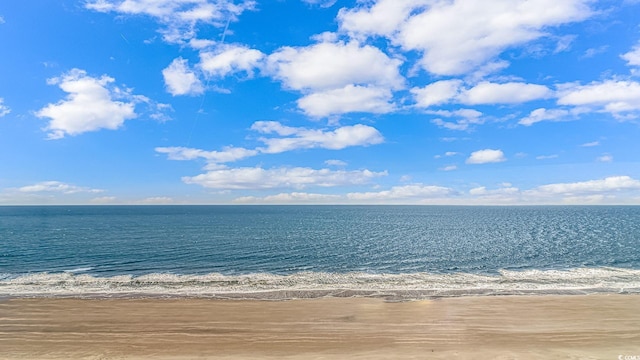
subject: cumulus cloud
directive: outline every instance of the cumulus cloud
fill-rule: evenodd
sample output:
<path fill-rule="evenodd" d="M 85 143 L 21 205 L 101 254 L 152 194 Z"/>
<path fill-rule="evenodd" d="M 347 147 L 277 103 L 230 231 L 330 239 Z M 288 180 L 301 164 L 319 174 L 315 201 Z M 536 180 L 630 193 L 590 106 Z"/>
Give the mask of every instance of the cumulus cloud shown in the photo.
<path fill-rule="evenodd" d="M 88 9 L 104 13 L 111 12 L 124 15 L 138 15 L 151 17 L 164 27 L 159 31 L 163 34 L 164 40 L 171 43 L 184 43 L 196 36 L 195 27 L 198 23 L 202 23 L 222 27 L 229 21 L 236 21 L 238 16 L 244 11 L 254 9 L 255 1 L 204 0 L 87 0 L 84 5 Z"/>
<path fill-rule="evenodd" d="M 564 1 L 542 0 L 505 0 L 493 1 L 489 4 L 472 0 L 380 0 L 372 2 L 363 2 L 361 6 L 350 10 L 342 10 L 338 16 L 341 30 L 356 37 L 383 36 L 405 49 L 418 51 L 423 54 L 421 62 L 422 67 L 432 73 L 442 75 L 456 75 L 469 72 L 493 60 L 505 49 L 525 44 L 531 41 L 548 35 L 548 30 L 552 27 L 583 20 L 589 17 L 592 13 L 589 0 L 570 0 Z"/>
<path fill-rule="evenodd" d="M 447 110 L 429 111 L 426 113 L 451 118 L 458 118 L 453 122 L 449 121 L 445 121 L 439 118 L 432 120 L 432 123 L 436 124 L 437 126 L 452 130 L 467 130 L 472 125 L 477 125 L 482 124 L 486 121 L 482 118 L 482 113 L 476 110 L 470 109 L 461 109 L 452 111 Z"/>
<path fill-rule="evenodd" d="M 327 8 L 333 6 L 336 2 L 338 0 L 303 0 L 303 2 L 304 2 L 311 5 L 315 5 L 319 6 L 323 8 Z"/>
<path fill-rule="evenodd" d="M 346 195 L 349 200 L 362 201 L 387 201 L 413 199 L 429 199 L 446 197 L 454 192 L 451 188 L 431 185 L 417 184 L 413 184 L 409 185 L 392 187 L 391 189 L 377 192 L 369 192 L 349 193 Z"/>
<path fill-rule="evenodd" d="M 269 138 L 263 137 L 259 139 L 268 146 L 260 149 L 262 153 L 278 153 L 297 149 L 320 148 L 337 150 L 352 146 L 364 146 L 382 143 L 384 139 L 377 129 L 366 125 L 358 124 L 351 126 L 346 126 L 340 127 L 332 131 L 328 131 L 298 127 L 291 127 L 285 126 L 278 122 L 272 121 L 258 121 L 253 124 L 251 129 L 260 133 L 267 134 L 276 134 L 282 137 Z"/>
<path fill-rule="evenodd" d="M 160 153 L 167 154 L 169 160 L 193 160 L 201 158 L 213 163 L 222 163 L 238 161 L 247 157 L 255 156 L 259 151 L 237 147 L 224 147 L 222 151 L 207 151 L 193 148 L 181 147 L 157 147 L 155 150 Z"/>
<path fill-rule="evenodd" d="M 425 108 L 448 103 L 459 103 L 469 105 L 502 104 L 516 104 L 536 100 L 550 98 L 554 94 L 550 89 L 543 85 L 518 82 L 496 83 L 484 81 L 477 84 L 469 88 L 464 88 L 461 80 L 443 80 L 428 85 L 422 88 L 415 87 L 410 90 L 413 95 L 416 102 L 415 106 Z"/>
<path fill-rule="evenodd" d="M 234 199 L 233 203 L 263 203 L 278 204 L 301 203 L 307 203 L 311 204 L 322 203 L 329 203 L 340 202 L 343 197 L 339 195 L 322 194 L 299 192 L 294 192 L 290 193 L 283 193 L 262 197 L 247 196 Z"/>
<path fill-rule="evenodd" d="M 208 188 L 233 190 L 240 189 L 294 188 L 299 189 L 312 186 L 327 187 L 364 184 L 369 182 L 374 178 L 387 175 L 387 172 L 373 172 L 368 170 L 348 171 L 343 170 L 317 169 L 298 167 L 289 168 L 285 167 L 266 169 L 259 167 L 243 167 L 237 168 L 211 170 L 206 173 L 191 177 L 183 177 L 183 181 L 188 184 L 197 184 Z"/>
<path fill-rule="evenodd" d="M 45 181 L 30 185 L 29 185 L 18 188 L 18 191 L 25 193 L 39 193 L 48 192 L 68 194 L 83 193 L 99 193 L 105 191 L 100 189 L 95 189 L 84 187 L 80 187 L 78 186 L 57 181 Z"/>
<path fill-rule="evenodd" d="M 527 191 L 525 194 L 539 196 L 552 196 L 563 195 L 568 196 L 581 195 L 589 193 L 605 193 L 626 190 L 635 190 L 640 189 L 640 181 L 627 176 L 614 176 L 603 179 L 569 183 L 560 183 L 543 185 Z"/>
<path fill-rule="evenodd" d="M 460 101 L 465 104 L 475 105 L 478 104 L 512 104 L 547 98 L 552 95 L 552 91 L 545 86 L 541 85 L 517 82 L 501 83 L 482 82 L 463 92 L 460 96 Z"/>
<path fill-rule="evenodd" d="M 168 92 L 175 96 L 178 95 L 196 95 L 200 94 L 204 91 L 204 87 L 193 70 L 190 69 L 185 59 L 181 58 L 177 58 L 166 68 L 162 72 Z"/>
<path fill-rule="evenodd" d="M 2 98 L 0 98 L 0 117 L 2 117 L 10 113 L 11 111 L 11 109 L 7 106 L 4 103 L 4 99 Z"/>
<path fill-rule="evenodd" d="M 626 61 L 628 66 L 640 66 L 640 43 L 637 43 L 630 51 L 626 53 L 621 55 L 621 58 L 625 60 Z"/>
<path fill-rule="evenodd" d="M 343 88 L 315 92 L 302 98 L 297 101 L 298 107 L 311 117 L 325 117 L 331 115 L 335 115 L 354 112 L 366 112 L 380 114 L 388 113 L 394 110 L 395 106 L 391 103 L 393 96 L 389 89 L 363 86 L 348 85 Z"/>
<path fill-rule="evenodd" d="M 494 163 L 506 161 L 504 154 L 501 150 L 487 149 L 472 152 L 470 156 L 466 161 L 467 164 L 477 164 Z"/>
<path fill-rule="evenodd" d="M 636 111 L 640 110 L 640 83 L 634 81 L 616 80 L 607 80 L 600 82 L 593 82 L 587 85 L 567 84 L 560 86 L 559 93 L 558 104 L 587 107 L 595 111 L 609 112 L 618 117 L 622 117 L 626 115 L 634 116 Z"/>
<path fill-rule="evenodd" d="M 384 88 L 397 89 L 404 87 L 404 80 L 399 72 L 400 60 L 391 58 L 375 47 L 368 45 L 362 46 L 356 42 L 342 43 L 328 43 L 324 42 L 306 47 L 284 47 L 269 55 L 267 63 L 267 71 L 275 78 L 283 82 L 286 88 L 297 90 L 326 90 L 343 88 L 348 85 L 373 85 Z"/>
<path fill-rule="evenodd" d="M 567 119 L 570 115 L 570 111 L 563 109 L 553 109 L 539 108 L 534 110 L 526 117 L 521 119 L 518 123 L 525 126 L 530 126 L 536 123 L 544 121 L 561 121 Z"/>
<path fill-rule="evenodd" d="M 452 99 L 456 98 L 459 95 L 462 84 L 462 80 L 442 80 L 430 84 L 422 88 L 415 87 L 410 90 L 413 95 L 416 102 L 416 106 L 426 108 L 436 105 L 447 103 Z"/>
<path fill-rule="evenodd" d="M 131 94 L 130 90 L 117 87 L 113 85 L 115 80 L 108 76 L 104 75 L 99 78 L 89 77 L 84 70 L 74 69 L 60 77 L 49 79 L 48 84 L 57 85 L 68 94 L 66 98 L 54 104 L 49 104 L 35 113 L 37 117 L 51 119 L 46 127 L 50 139 L 59 139 L 67 135 L 76 135 L 101 129 L 117 129 L 127 120 L 137 117 L 135 110 L 135 104 L 142 99 Z"/>
<path fill-rule="evenodd" d="M 217 77 L 223 77 L 232 74 L 243 72 L 249 77 L 253 77 L 255 71 L 259 66 L 265 55 L 260 51 L 243 46 L 242 45 L 224 45 L 213 51 L 200 52 L 201 61 L 200 66 L 206 74 Z"/>
<path fill-rule="evenodd" d="M 601 162 L 613 162 L 613 156 L 609 154 L 605 154 L 596 158 L 596 161 Z"/>

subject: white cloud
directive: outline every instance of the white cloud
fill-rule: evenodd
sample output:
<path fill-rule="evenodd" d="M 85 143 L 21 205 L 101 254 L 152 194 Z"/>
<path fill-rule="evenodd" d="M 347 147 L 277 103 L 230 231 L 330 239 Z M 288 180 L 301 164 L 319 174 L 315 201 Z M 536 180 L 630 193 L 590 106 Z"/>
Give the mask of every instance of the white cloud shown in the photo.
<path fill-rule="evenodd" d="M 237 161 L 249 157 L 257 155 L 259 151 L 237 147 L 229 147 L 224 147 L 222 151 L 207 151 L 198 149 L 182 147 L 158 147 L 154 150 L 160 153 L 167 154 L 169 160 L 194 160 L 200 158 L 204 159 L 212 163 L 224 163 Z"/>
<path fill-rule="evenodd" d="M 0 24 L 4 24 L 5 22 L 4 18 L 1 16 L 0 17 Z"/>
<path fill-rule="evenodd" d="M 599 141 L 592 141 L 594 142 L 590 142 L 579 145 L 582 147 L 591 147 L 598 146 L 600 145 Z"/>
<path fill-rule="evenodd" d="M 164 26 L 161 32 L 165 41 L 172 43 L 183 43 L 195 37 L 195 27 L 199 22 L 220 27 L 224 27 L 227 21 L 236 21 L 238 16 L 244 11 L 254 9 L 255 1 L 241 1 L 237 2 L 226 0 L 87 0 L 84 5 L 88 9 L 100 12 L 111 12 L 128 15 L 142 15 L 151 17 Z"/>
<path fill-rule="evenodd" d="M 467 164 L 477 164 L 494 163 L 506 161 L 504 154 L 501 150 L 487 149 L 472 152 L 470 156 L 466 161 Z"/>
<path fill-rule="evenodd" d="M 547 98 L 552 95 L 552 91 L 545 86 L 541 85 L 517 82 L 501 83 L 482 82 L 467 90 L 459 95 L 460 102 L 467 104 L 512 104 Z"/>
<path fill-rule="evenodd" d="M 259 66 L 265 56 L 262 52 L 239 45 L 222 45 L 217 50 L 200 53 L 201 62 L 200 66 L 204 72 L 210 75 L 218 77 L 223 77 L 232 74 L 242 72 L 246 73 L 248 77 L 253 77 L 255 71 Z"/>
<path fill-rule="evenodd" d="M 311 5 L 317 5 L 323 8 L 327 8 L 333 6 L 336 2 L 338 0 L 303 0 L 303 2 L 304 2 Z"/>
<path fill-rule="evenodd" d="M 560 156 L 556 154 L 551 154 L 553 155 L 544 155 L 536 156 L 536 159 L 539 160 L 544 160 L 557 158 Z"/>
<path fill-rule="evenodd" d="M 526 192 L 528 195 L 543 196 L 552 196 L 563 195 L 567 196 L 580 195 L 590 193 L 605 193 L 626 190 L 631 190 L 640 189 L 640 181 L 627 176 L 612 176 L 604 179 L 570 183 L 560 183 L 544 185 L 535 188 Z"/>
<path fill-rule="evenodd" d="M 284 126 L 278 122 L 272 121 L 258 121 L 253 124 L 251 129 L 264 134 L 270 134 L 274 133 L 284 137 L 274 138 L 259 138 L 268 147 L 260 150 L 265 153 L 278 153 L 298 149 L 317 148 L 321 148 L 337 150 L 352 146 L 364 146 L 382 143 L 384 139 L 377 129 L 366 125 L 358 124 L 351 126 L 340 127 L 332 131 L 314 130 L 298 127 L 299 128 Z"/>
<path fill-rule="evenodd" d="M 567 84 L 560 86 L 558 104 L 589 107 L 596 111 L 608 112 L 621 117 L 623 113 L 631 113 L 640 110 L 640 83 L 634 81 L 614 80 L 608 80 L 601 82 L 593 82 L 587 85 Z"/>
<path fill-rule="evenodd" d="M 626 53 L 621 55 L 621 58 L 627 61 L 627 65 L 632 66 L 640 66 L 640 43 L 637 43 L 630 51 Z"/>
<path fill-rule="evenodd" d="M 352 171 L 304 168 L 300 167 L 288 168 L 284 167 L 268 169 L 264 169 L 260 167 L 244 167 L 237 168 L 212 170 L 206 173 L 191 177 L 183 177 L 183 181 L 188 184 L 197 184 L 209 188 L 234 190 L 239 189 L 295 188 L 300 189 L 312 186 L 327 187 L 365 184 L 377 177 L 386 176 L 387 172 L 374 172 L 367 170 Z"/>
<path fill-rule="evenodd" d="M 347 194 L 347 198 L 351 200 L 362 201 L 382 201 L 406 199 L 440 198 L 445 197 L 453 192 L 451 188 L 438 186 L 418 184 L 413 184 L 409 185 L 392 187 L 391 189 L 378 192 L 350 193 Z"/>
<path fill-rule="evenodd" d="M 511 195 L 519 193 L 519 189 L 508 184 L 503 184 L 503 186 L 497 189 L 488 190 L 487 188 L 483 186 L 470 189 L 468 194 L 475 196 L 498 196 Z"/>
<path fill-rule="evenodd" d="M 380 114 L 388 113 L 394 110 L 395 106 L 391 103 L 393 95 L 389 89 L 363 86 L 348 85 L 343 88 L 321 91 L 307 95 L 297 101 L 298 107 L 304 111 L 307 115 L 314 117 L 322 117 L 353 112 L 366 112 Z"/>
<path fill-rule="evenodd" d="M 81 187 L 57 181 L 44 181 L 31 185 L 25 186 L 18 188 L 18 191 L 25 193 L 35 193 L 50 192 L 67 194 L 84 193 L 99 193 L 104 191 L 104 190 Z"/>
<path fill-rule="evenodd" d="M 534 110 L 526 117 L 520 120 L 518 123 L 525 126 L 529 126 L 539 122 L 546 121 L 559 121 L 566 120 L 571 114 L 568 110 L 560 109 L 551 109 L 539 108 Z"/>
<path fill-rule="evenodd" d="M 201 82 L 193 71 L 188 67 L 187 60 L 180 58 L 176 58 L 169 66 L 162 71 L 164 79 L 168 92 L 175 96 L 178 95 L 195 95 L 200 94 L 205 90 Z"/>
<path fill-rule="evenodd" d="M 486 82 L 481 82 L 470 88 L 463 88 L 461 80 L 443 80 L 428 85 L 422 88 L 412 88 L 411 92 L 414 96 L 416 102 L 416 106 L 425 108 L 448 103 L 460 103 L 469 105 L 492 104 L 516 104 L 551 97 L 553 93 L 550 89 L 542 85 L 517 82 L 498 83 Z"/>
<path fill-rule="evenodd" d="M 431 121 L 438 126 L 452 130 L 467 130 L 472 125 L 477 125 L 482 124 L 486 121 L 481 117 L 482 113 L 476 110 L 470 109 L 460 109 L 452 111 L 447 110 L 429 111 L 426 113 L 430 114 L 437 115 L 449 118 L 452 117 L 460 117 L 454 122 L 444 121 L 441 119 L 435 119 Z"/>
<path fill-rule="evenodd" d="M 439 170 L 446 171 L 450 171 L 457 170 L 458 167 L 455 165 L 448 165 L 444 167 Z"/>
<path fill-rule="evenodd" d="M 404 80 L 399 72 L 400 60 L 390 58 L 377 48 L 369 45 L 361 46 L 357 42 L 343 43 L 324 43 L 298 48 L 284 47 L 269 55 L 268 60 L 267 71 L 275 78 L 283 82 L 286 87 L 293 90 L 312 91 L 339 89 L 349 85 L 374 85 L 378 87 L 397 89 L 404 87 Z"/>
<path fill-rule="evenodd" d="M 329 166 L 332 166 L 343 167 L 348 165 L 348 163 L 342 160 L 330 159 L 331 160 L 326 160 L 324 163 Z"/>
<path fill-rule="evenodd" d="M 110 204 L 116 202 L 117 198 L 112 196 L 102 196 L 104 197 L 99 197 L 91 199 L 90 202 L 94 204 Z"/>
<path fill-rule="evenodd" d="M 596 158 L 596 161 L 601 162 L 612 162 L 613 160 L 613 156 L 608 154 L 605 154 Z"/>
<path fill-rule="evenodd" d="M 542 0 L 499 0 L 489 3 L 472 0 L 381 0 L 372 2 L 363 2 L 364 5 L 352 10 L 341 10 L 338 17 L 342 31 L 361 37 L 378 35 L 387 37 L 406 50 L 416 50 L 423 53 L 421 64 L 425 69 L 433 73 L 443 75 L 454 75 L 466 73 L 493 60 L 505 49 L 523 44 L 547 35 L 548 28 L 586 19 L 592 14 L 588 6 L 591 0 L 568 0 L 564 1 Z"/>
<path fill-rule="evenodd" d="M 235 203 L 266 203 L 277 204 L 300 203 L 327 203 L 340 202 L 343 197 L 339 195 L 321 194 L 313 193 L 294 192 L 290 193 L 283 193 L 262 197 L 249 196 L 237 198 L 232 201 Z"/>
<path fill-rule="evenodd" d="M 10 113 L 11 111 L 11 109 L 7 106 L 4 103 L 4 99 L 2 98 L 0 98 L 0 117 L 2 117 Z"/>
<path fill-rule="evenodd" d="M 413 95 L 416 102 L 416 106 L 425 108 L 436 105 L 447 103 L 458 96 L 463 82 L 459 80 L 442 80 L 430 84 L 422 88 L 415 87 L 410 90 Z"/>
<path fill-rule="evenodd" d="M 167 155 L 169 160 L 186 160 L 205 159 L 208 164 L 207 169 L 218 170 L 221 163 L 233 162 L 260 154 L 272 154 L 301 149 L 320 148 L 338 150 L 353 146 L 367 146 L 381 143 L 385 140 L 378 130 L 370 126 L 359 124 L 348 126 L 339 127 L 333 130 L 324 130 L 285 126 L 275 121 L 258 121 L 252 125 L 251 130 L 267 135 L 274 134 L 279 136 L 273 137 L 260 137 L 258 140 L 267 146 L 253 149 L 229 146 L 225 147 L 220 151 L 208 151 L 199 149 L 183 147 L 157 147 L 154 151 Z"/>
<path fill-rule="evenodd" d="M 155 205 L 169 204 L 174 203 L 174 199 L 170 197 L 165 197 L 159 196 L 161 197 L 151 197 L 140 200 L 135 202 L 136 204 Z"/>
<path fill-rule="evenodd" d="M 54 104 L 50 104 L 36 112 L 36 116 L 51 119 L 46 129 L 50 139 L 59 139 L 67 135 L 76 135 L 101 129 L 118 129 L 126 120 L 138 117 L 134 110 L 135 104 L 141 98 L 132 95 L 128 89 L 121 89 L 112 85 L 115 80 L 105 75 L 99 78 L 89 77 L 84 70 L 74 69 L 58 78 L 49 79 L 48 84 L 57 85 L 64 91 L 68 93 L 66 99 Z M 119 98 L 126 101 L 113 100 Z"/>

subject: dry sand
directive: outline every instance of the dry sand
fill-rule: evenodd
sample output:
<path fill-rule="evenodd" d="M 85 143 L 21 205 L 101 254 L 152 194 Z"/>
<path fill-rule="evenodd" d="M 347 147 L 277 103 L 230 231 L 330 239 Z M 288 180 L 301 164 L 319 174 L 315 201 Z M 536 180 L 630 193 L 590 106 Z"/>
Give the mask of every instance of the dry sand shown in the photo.
<path fill-rule="evenodd" d="M 66 299 L 17 299 L 0 301 L 0 358 L 5 359 L 341 359 L 617 359 L 640 359 L 640 295 L 591 295 L 587 296 L 529 296 L 469 297 L 399 303 L 391 303 L 378 299 L 344 298 L 280 301 L 232 301 L 197 299 L 132 299 L 88 300 Z"/>

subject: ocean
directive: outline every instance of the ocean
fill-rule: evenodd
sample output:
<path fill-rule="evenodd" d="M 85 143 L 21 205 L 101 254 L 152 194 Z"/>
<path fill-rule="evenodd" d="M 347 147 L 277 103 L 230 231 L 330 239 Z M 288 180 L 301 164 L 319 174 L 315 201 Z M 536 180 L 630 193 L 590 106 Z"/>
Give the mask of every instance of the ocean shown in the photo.
<path fill-rule="evenodd" d="M 0 297 L 194 297 L 246 299 L 286 299 L 333 296 L 365 296 L 401 300 L 443 296 L 535 294 L 640 293 L 640 207 L 626 206 L 324 206 L 0 206 Z"/>

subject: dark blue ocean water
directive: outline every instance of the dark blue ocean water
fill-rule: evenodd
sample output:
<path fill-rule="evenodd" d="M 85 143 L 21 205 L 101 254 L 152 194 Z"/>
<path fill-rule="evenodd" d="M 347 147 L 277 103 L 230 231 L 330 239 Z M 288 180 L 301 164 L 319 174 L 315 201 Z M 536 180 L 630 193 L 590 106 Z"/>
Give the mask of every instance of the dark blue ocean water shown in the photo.
<path fill-rule="evenodd" d="M 179 292 L 194 285 L 201 291 L 243 291 L 324 288 L 399 288 L 423 290 L 448 284 L 462 288 L 494 279 L 497 283 L 524 278 L 525 287 L 537 282 L 592 288 L 601 285 L 608 289 L 623 277 L 622 286 L 638 287 L 640 270 L 640 207 L 607 206 L 499 207 L 415 206 L 62 206 L 28 207 L 0 207 L 0 294 L 18 294 L 31 285 L 31 293 L 63 290 L 67 293 L 91 291 L 98 292 L 124 286 L 130 291 L 156 285 L 154 292 Z M 601 278 L 593 284 L 586 280 Z"/>

